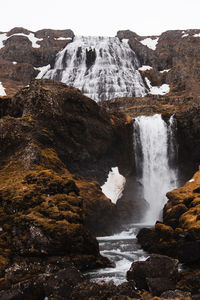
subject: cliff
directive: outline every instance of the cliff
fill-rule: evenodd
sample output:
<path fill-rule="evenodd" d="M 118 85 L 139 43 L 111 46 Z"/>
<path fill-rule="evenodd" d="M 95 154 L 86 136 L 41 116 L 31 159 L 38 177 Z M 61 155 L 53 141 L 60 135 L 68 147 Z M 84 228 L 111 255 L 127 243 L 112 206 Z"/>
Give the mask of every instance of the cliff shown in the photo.
<path fill-rule="evenodd" d="M 0 289 L 9 288 L 10 284 L 27 279 L 47 271 L 47 267 L 54 273 L 55 264 L 60 266 L 56 270 L 66 268 L 71 261 L 80 269 L 94 268 L 108 264 L 107 260 L 99 255 L 98 243 L 92 234 L 97 235 L 109 234 L 120 228 L 119 218 L 115 205 L 101 192 L 100 184 L 94 179 L 105 180 L 108 167 L 118 163 L 124 173 L 128 171 L 127 165 L 122 164 L 123 156 L 129 157 L 129 153 L 121 146 L 130 129 L 129 123 L 124 115 L 117 116 L 109 114 L 90 99 L 82 95 L 79 90 L 50 80 L 33 80 L 29 86 L 20 91 L 11 99 L 1 98 L 0 141 L 1 145 L 0 196 L 1 201 L 0 210 L 0 246 L 1 250 L 0 263 Z M 7 279 L 8 272 L 13 269 L 11 278 Z M 13 270 L 17 267 L 18 272 Z"/>

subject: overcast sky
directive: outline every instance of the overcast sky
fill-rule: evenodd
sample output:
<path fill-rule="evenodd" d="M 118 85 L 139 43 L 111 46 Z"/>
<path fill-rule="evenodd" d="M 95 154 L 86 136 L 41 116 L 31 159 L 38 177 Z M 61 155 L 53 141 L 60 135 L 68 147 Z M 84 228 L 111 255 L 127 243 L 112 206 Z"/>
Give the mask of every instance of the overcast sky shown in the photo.
<path fill-rule="evenodd" d="M 60 29 L 72 29 L 76 35 L 90 35 L 115 36 L 118 30 L 129 29 L 141 35 L 157 35 L 164 31 L 171 29 L 200 29 L 200 0 L 109 0 L 21 0 L 2 0 L 1 6 L 0 31 L 9 31 L 12 27 L 21 26 L 33 31 L 45 28 Z"/>

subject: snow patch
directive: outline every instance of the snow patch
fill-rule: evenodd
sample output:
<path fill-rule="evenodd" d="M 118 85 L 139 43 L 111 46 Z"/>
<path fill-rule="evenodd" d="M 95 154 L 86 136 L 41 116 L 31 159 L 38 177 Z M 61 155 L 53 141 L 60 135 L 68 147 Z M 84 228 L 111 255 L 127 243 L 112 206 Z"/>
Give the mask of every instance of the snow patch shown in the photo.
<path fill-rule="evenodd" d="M 3 86 L 1 82 L 0 83 L 0 96 L 6 96 L 5 88 Z"/>
<path fill-rule="evenodd" d="M 145 80 L 148 87 L 150 91 L 149 90 L 149 94 L 156 95 L 164 95 L 168 93 L 169 93 L 170 89 L 170 86 L 168 84 L 164 84 L 158 87 L 159 86 L 152 86 L 150 80 L 146 77 L 145 76 Z"/>
<path fill-rule="evenodd" d="M 161 73 L 168 72 L 172 69 L 166 69 L 161 71 L 159 72 Z"/>
<path fill-rule="evenodd" d="M 0 34 L 0 49 L 4 47 L 4 45 L 3 41 L 4 41 L 8 38 L 6 33 L 2 33 L 4 34 Z"/>
<path fill-rule="evenodd" d="M 114 203 L 120 198 L 121 198 L 124 188 L 126 181 L 125 177 L 120 174 L 118 168 L 119 167 L 113 167 L 109 173 L 108 176 L 107 180 L 101 188 L 103 193 Z"/>
<path fill-rule="evenodd" d="M 12 63 L 15 65 L 18 63 L 14 61 Z"/>
<path fill-rule="evenodd" d="M 51 67 L 49 63 L 47 66 L 40 67 L 36 68 L 33 69 L 38 70 L 40 71 L 36 77 L 36 79 L 41 79 Z"/>
<path fill-rule="evenodd" d="M 143 65 L 143 66 L 138 69 L 138 70 L 142 71 L 151 70 L 152 68 L 152 67 L 147 65 Z"/>
<path fill-rule="evenodd" d="M 190 179 L 189 182 L 194 182 L 195 180 L 194 179 Z"/>
<path fill-rule="evenodd" d="M 39 41 L 42 41 L 43 39 L 38 38 L 37 39 L 33 33 L 27 34 L 29 35 L 22 33 L 17 33 L 10 36 L 6 36 L 8 35 L 5 33 L 4 34 L 0 34 L 0 49 L 4 47 L 5 45 L 2 43 L 11 37 L 14 36 L 24 36 L 28 38 L 32 43 L 32 47 L 35 48 L 40 48 L 40 45 L 36 43 Z"/>
<path fill-rule="evenodd" d="M 159 38 L 154 39 L 150 38 L 147 38 L 139 42 L 141 43 L 149 48 L 153 50 L 156 50 L 156 48 Z"/>
<path fill-rule="evenodd" d="M 200 33 L 196 34 L 194 34 L 193 37 L 200 37 Z"/>
<path fill-rule="evenodd" d="M 57 38 L 53 38 L 56 40 L 72 40 L 72 38 L 70 37 L 61 37 Z"/>
<path fill-rule="evenodd" d="M 39 41 L 41 41 L 44 39 L 40 38 L 36 38 L 34 34 L 33 33 L 27 34 L 29 35 L 22 33 L 17 33 L 15 34 L 14 34 L 8 37 L 9 38 L 13 36 L 24 36 L 28 38 L 32 43 L 32 47 L 35 48 L 40 48 L 40 45 L 36 43 Z"/>

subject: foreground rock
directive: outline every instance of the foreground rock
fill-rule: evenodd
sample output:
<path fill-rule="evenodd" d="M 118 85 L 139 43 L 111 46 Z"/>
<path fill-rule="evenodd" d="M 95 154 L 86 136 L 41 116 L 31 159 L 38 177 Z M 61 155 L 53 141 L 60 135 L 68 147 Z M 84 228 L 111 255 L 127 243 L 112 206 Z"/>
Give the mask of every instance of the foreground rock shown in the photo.
<path fill-rule="evenodd" d="M 0 194 L 1 201 L 0 210 L 0 278 L 0 289 L 9 289 L 12 283 L 14 296 L 21 287 L 18 282 L 29 280 L 26 286 L 29 294 L 35 281 L 47 276 L 50 283 L 54 278 L 62 269 L 64 273 L 65 265 L 73 262 L 75 266 L 82 270 L 105 266 L 109 264 L 108 260 L 100 256 L 97 240 L 90 234 L 108 234 L 120 228 L 118 214 L 115 206 L 101 191 L 99 183 L 93 179 L 105 180 L 108 167 L 118 164 L 127 173 L 129 168 L 123 164 L 123 157 L 129 153 L 121 153 L 123 143 L 130 129 L 128 121 L 122 115 L 118 117 L 108 114 L 93 101 L 84 96 L 77 90 L 66 85 L 48 80 L 36 80 L 31 83 L 30 87 L 23 89 L 12 99 L 3 99 L 1 103 L 0 136 L 1 149 Z M 81 176 L 85 173 L 85 177 Z"/>
<path fill-rule="evenodd" d="M 133 262 L 130 269 L 127 273 L 127 277 L 128 281 L 132 280 L 136 283 L 136 287 L 141 290 L 146 290 L 150 291 L 154 295 L 159 296 L 163 292 L 168 290 L 172 290 L 176 288 L 176 279 L 178 272 L 178 260 L 173 259 L 166 256 L 158 255 L 151 255 L 147 260 L 143 262 L 144 261 Z"/>

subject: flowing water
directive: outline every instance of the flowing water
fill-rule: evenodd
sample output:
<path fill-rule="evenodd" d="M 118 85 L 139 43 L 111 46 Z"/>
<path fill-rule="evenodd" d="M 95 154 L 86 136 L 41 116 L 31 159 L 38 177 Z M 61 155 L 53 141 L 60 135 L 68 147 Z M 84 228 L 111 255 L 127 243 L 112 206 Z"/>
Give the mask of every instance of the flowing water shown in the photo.
<path fill-rule="evenodd" d="M 126 281 L 126 273 L 129 269 L 133 261 L 140 261 L 144 260 L 149 256 L 146 252 L 142 250 L 140 246 L 137 242 L 136 236 L 140 228 L 143 228 L 142 224 L 128 224 L 122 233 L 116 234 L 112 236 L 99 237 L 98 239 L 100 251 L 102 255 L 107 257 L 111 261 L 112 261 L 115 267 L 106 268 L 102 269 L 95 270 L 89 273 L 91 280 L 96 282 L 100 281 L 113 282 L 117 285 L 125 281 Z"/>
<path fill-rule="evenodd" d="M 141 184 L 141 192 L 144 198 L 148 202 L 149 207 L 140 224 L 131 224 L 127 225 L 124 231 L 119 234 L 111 236 L 98 238 L 101 254 L 109 258 L 115 264 L 114 268 L 101 269 L 90 273 L 91 280 L 96 281 L 104 280 L 105 281 L 113 281 L 116 285 L 126 281 L 126 273 L 129 269 L 133 261 L 144 260 L 149 256 L 142 250 L 137 242 L 136 235 L 140 228 L 153 226 L 156 221 L 161 218 L 161 212 L 163 207 L 167 200 L 166 193 L 177 186 L 177 173 L 175 165 L 176 159 L 176 147 L 174 134 L 175 124 L 173 117 L 171 117 L 167 124 L 159 114 L 152 116 L 141 116 L 136 118 L 133 123 L 134 129 L 134 144 L 137 178 Z"/>
<path fill-rule="evenodd" d="M 130 47 L 127 40 L 120 41 L 118 37 L 91 37 L 77 36 L 72 43 L 70 43 L 62 50 L 57 55 L 54 68 L 50 70 L 45 74 L 45 78 L 48 78 L 60 81 L 73 86 L 81 90 L 87 96 L 97 101 L 106 100 L 117 97 L 130 97 L 135 96 L 140 97 L 146 94 L 147 90 L 139 71 L 138 72 L 139 62 L 134 51 Z"/>
<path fill-rule="evenodd" d="M 149 203 L 149 208 L 143 219 L 141 222 L 154 225 L 155 221 L 161 219 L 161 212 L 163 207 L 167 200 L 166 195 L 167 192 L 177 187 L 177 172 L 174 163 L 176 155 L 176 150 L 174 142 L 173 127 L 174 126 L 173 117 L 170 118 L 168 126 L 159 113 L 152 116 L 141 116 L 136 118 L 134 124 L 134 141 L 135 151 L 136 171 L 138 175 L 138 179 L 142 185 L 143 197 Z"/>

